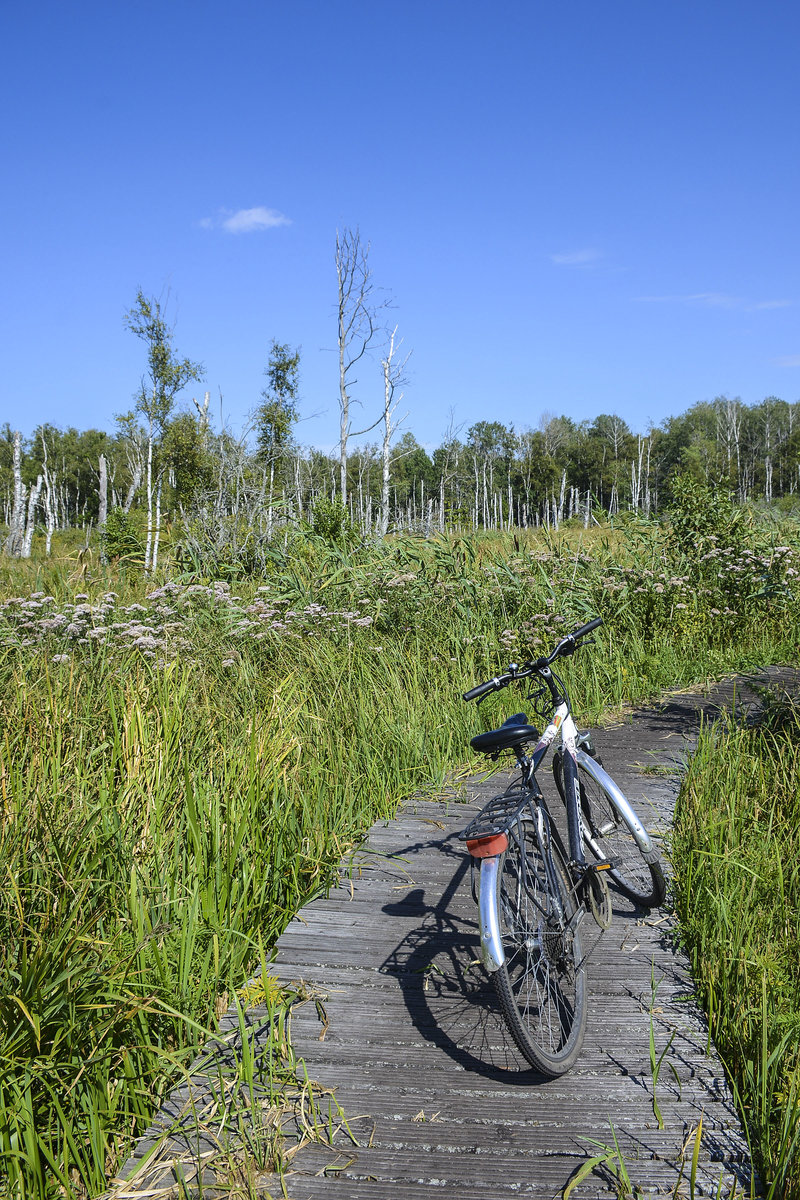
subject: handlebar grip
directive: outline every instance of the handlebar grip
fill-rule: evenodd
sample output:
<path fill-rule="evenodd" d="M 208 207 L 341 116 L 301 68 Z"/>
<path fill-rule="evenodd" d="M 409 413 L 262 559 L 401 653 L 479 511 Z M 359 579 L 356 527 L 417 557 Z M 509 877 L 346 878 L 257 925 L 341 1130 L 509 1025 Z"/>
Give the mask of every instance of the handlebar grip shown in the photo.
<path fill-rule="evenodd" d="M 585 636 L 596 629 L 603 624 L 603 617 L 597 617 L 574 631 L 571 636 L 574 640 Z"/>
<path fill-rule="evenodd" d="M 502 686 L 504 682 L 499 678 L 495 678 L 491 680 L 477 685 L 463 694 L 464 701 L 470 701 L 486 694 Z"/>

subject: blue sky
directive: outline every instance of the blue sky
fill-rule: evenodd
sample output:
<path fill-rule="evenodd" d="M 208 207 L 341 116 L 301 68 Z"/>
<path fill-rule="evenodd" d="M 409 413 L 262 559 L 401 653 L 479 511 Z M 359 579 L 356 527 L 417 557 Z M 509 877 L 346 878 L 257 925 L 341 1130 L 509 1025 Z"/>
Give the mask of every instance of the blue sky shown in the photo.
<path fill-rule="evenodd" d="M 584 419 L 615 411 L 639 431 L 714 395 L 800 399 L 800 145 L 800 6 L 787 2 L 595 0 L 477 2 L 354 0 L 136 0 L 5 2 L 0 19 L 2 112 L 0 419 L 28 433 L 41 421 L 107 428 L 130 406 L 143 368 L 142 346 L 122 324 L 138 288 L 167 301 L 178 353 L 203 362 L 214 414 L 239 432 L 258 401 L 272 338 L 302 347 L 300 441 L 333 448 L 338 424 L 334 248 L 337 229 L 357 226 L 369 243 L 374 282 L 389 293 L 404 352 L 412 351 L 405 394 L 406 424 L 424 444 L 437 444 L 451 419 L 465 428 L 483 418 L 534 428 L 545 411 Z M 381 400 L 378 354 L 360 373 L 357 395 L 371 420 Z"/>

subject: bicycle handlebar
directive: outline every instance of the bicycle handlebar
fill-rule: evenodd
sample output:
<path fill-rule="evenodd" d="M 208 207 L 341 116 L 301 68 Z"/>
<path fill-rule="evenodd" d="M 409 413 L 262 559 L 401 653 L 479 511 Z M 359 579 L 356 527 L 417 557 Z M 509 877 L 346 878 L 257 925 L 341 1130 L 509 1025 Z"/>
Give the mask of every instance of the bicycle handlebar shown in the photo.
<path fill-rule="evenodd" d="M 577 629 L 559 642 L 552 653 L 533 662 L 526 662 L 520 670 L 514 666 L 507 672 L 483 683 L 477 685 L 463 694 L 463 699 L 470 702 L 494 691 L 500 690 L 516 679 L 524 679 L 548 666 L 559 657 L 566 657 L 574 653 L 580 640 L 603 624 L 603 618 L 597 617 Z"/>
<path fill-rule="evenodd" d="M 569 636 L 574 640 L 576 640 L 585 636 L 592 632 L 603 624 L 603 617 L 597 617 L 582 626 Z"/>
<path fill-rule="evenodd" d="M 464 701 L 470 701 L 493 691 L 498 690 L 507 685 L 515 676 L 506 674 L 477 685 L 463 694 Z"/>

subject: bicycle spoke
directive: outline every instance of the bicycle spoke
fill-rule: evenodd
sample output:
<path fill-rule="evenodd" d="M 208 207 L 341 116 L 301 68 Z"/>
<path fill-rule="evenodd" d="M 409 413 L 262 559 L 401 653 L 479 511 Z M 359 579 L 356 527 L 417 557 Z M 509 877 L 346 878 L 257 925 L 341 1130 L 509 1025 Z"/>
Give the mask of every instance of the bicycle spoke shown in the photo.
<path fill-rule="evenodd" d="M 563 867 L 554 855 L 553 862 L 560 886 L 554 890 L 545 859 L 546 852 L 531 820 L 523 821 L 524 838 L 514 840 L 505 855 L 498 879 L 498 904 L 506 961 L 493 978 L 507 1022 L 521 1051 L 533 1066 L 551 1077 L 568 1070 L 579 1051 L 585 1024 L 585 977 L 578 933 L 572 927 L 567 910 L 569 891 Z"/>

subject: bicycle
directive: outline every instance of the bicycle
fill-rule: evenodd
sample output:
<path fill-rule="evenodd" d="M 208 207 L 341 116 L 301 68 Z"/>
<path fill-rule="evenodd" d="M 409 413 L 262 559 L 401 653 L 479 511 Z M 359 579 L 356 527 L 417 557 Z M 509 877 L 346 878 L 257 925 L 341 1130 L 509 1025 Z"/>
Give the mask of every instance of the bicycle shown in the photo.
<path fill-rule="evenodd" d="M 589 915 L 602 930 L 611 925 L 610 879 L 622 893 L 642 908 L 658 907 L 665 898 L 665 878 L 652 839 L 626 797 L 604 769 L 588 734 L 579 734 L 572 717 L 571 702 L 564 683 L 550 667 L 557 659 L 572 656 L 586 637 L 604 623 L 597 617 L 561 640 L 550 655 L 522 664 L 510 664 L 506 672 L 463 693 L 464 701 L 479 700 L 516 682 L 535 681 L 527 697 L 548 724 L 541 735 L 522 711 L 507 718 L 499 728 L 471 738 L 471 747 L 495 760 L 504 751 L 513 751 L 521 770 L 520 779 L 487 803 L 461 834 L 472 857 L 474 895 L 479 905 L 481 959 L 491 975 L 505 1021 L 523 1057 L 540 1073 L 552 1079 L 572 1068 L 581 1050 L 587 1019 L 586 957 L 582 948 L 582 926 Z M 551 747 L 554 781 L 566 810 L 567 842 L 566 846 L 537 783 L 536 772 Z"/>

